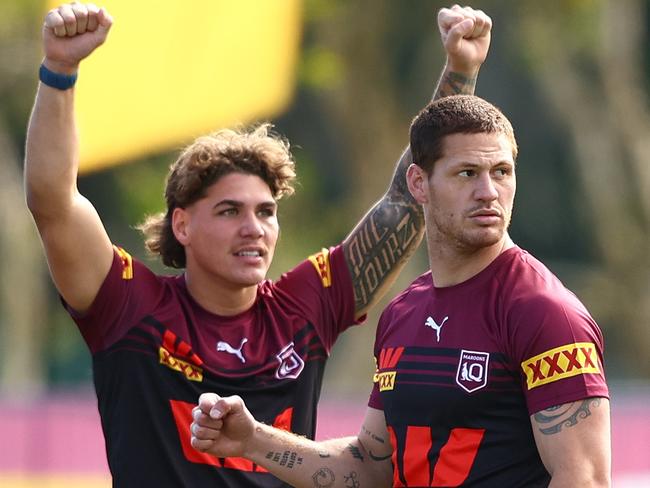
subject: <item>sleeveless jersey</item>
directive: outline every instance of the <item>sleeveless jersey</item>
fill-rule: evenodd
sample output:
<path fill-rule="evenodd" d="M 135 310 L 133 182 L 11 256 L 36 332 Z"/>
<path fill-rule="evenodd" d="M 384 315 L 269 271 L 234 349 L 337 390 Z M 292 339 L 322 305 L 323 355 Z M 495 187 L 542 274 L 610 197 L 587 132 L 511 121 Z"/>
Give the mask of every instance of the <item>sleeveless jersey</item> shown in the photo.
<path fill-rule="evenodd" d="M 540 459 L 533 436 L 530 415 L 549 407 L 594 396 L 608 397 L 603 368 L 601 332 L 582 304 L 543 264 L 517 246 L 499 255 L 486 269 L 465 282 L 445 288 L 434 288 L 430 272 L 421 276 L 391 302 L 380 318 L 374 351 L 377 365 L 369 406 L 384 411 L 393 451 L 394 487 L 465 486 L 486 486 L 531 487 L 548 485 L 550 478 Z"/>
<path fill-rule="evenodd" d="M 94 380 L 113 484 L 119 487 L 278 487 L 286 485 L 259 466 L 240 458 L 217 458 L 195 451 L 190 444 L 191 411 L 202 392 L 216 392 L 223 396 L 240 394 L 257 420 L 313 438 L 316 424 L 316 411 L 326 359 L 338 334 L 354 323 L 354 296 L 350 277 L 340 246 L 310 257 L 275 282 L 265 281 L 258 286 L 257 299 L 252 308 L 236 316 L 225 317 L 212 314 L 196 303 L 187 291 L 184 276 L 158 276 L 122 249 L 116 248 L 112 266 L 90 310 L 82 316 L 69 309 L 92 353 Z"/>

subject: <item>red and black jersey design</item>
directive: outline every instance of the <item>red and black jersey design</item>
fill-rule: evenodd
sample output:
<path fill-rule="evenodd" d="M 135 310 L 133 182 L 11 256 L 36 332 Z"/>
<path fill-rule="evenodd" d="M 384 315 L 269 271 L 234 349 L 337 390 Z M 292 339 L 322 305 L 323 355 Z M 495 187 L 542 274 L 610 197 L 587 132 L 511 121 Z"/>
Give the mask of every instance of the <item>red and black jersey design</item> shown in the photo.
<path fill-rule="evenodd" d="M 384 411 L 392 445 L 395 487 L 492 486 L 524 487 L 547 486 L 550 478 L 540 459 L 533 436 L 530 415 L 545 408 L 593 396 L 608 396 L 602 364 L 602 336 L 597 326 L 579 301 L 542 264 L 520 248 L 515 247 L 503 253 L 483 271 L 466 282 L 448 288 L 434 288 L 430 272 L 421 276 L 386 308 L 379 322 L 375 347 L 377 369 L 369 406 Z"/>
<path fill-rule="evenodd" d="M 259 466 L 240 458 L 220 459 L 197 452 L 190 446 L 191 411 L 201 393 L 212 391 L 224 396 L 236 394 L 243 398 L 257 420 L 313 438 L 316 424 L 316 411 L 326 359 L 337 335 L 354 322 L 354 298 L 348 271 L 339 247 L 319 258 L 320 268 L 307 259 L 276 282 L 267 281 L 259 285 L 257 300 L 251 309 L 232 317 L 216 316 L 201 308 L 188 294 L 183 276 L 159 277 L 122 250 L 116 251 L 113 265 L 90 311 L 82 317 L 70 311 L 92 353 L 95 385 L 114 487 L 186 487 L 209 486 L 234 487 L 280 487 L 286 485 Z M 321 270 L 325 266 L 331 275 L 330 283 L 323 282 Z"/>

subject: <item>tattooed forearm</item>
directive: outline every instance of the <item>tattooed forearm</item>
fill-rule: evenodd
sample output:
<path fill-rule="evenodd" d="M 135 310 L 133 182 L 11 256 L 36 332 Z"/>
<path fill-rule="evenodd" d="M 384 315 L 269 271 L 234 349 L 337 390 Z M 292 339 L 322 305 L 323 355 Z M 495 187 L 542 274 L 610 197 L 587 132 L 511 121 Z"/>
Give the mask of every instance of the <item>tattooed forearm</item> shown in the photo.
<path fill-rule="evenodd" d="M 330 487 L 334 485 L 335 479 L 334 473 L 330 469 L 326 467 L 322 467 L 315 472 L 312 476 L 314 487 L 319 488 L 325 488 Z"/>
<path fill-rule="evenodd" d="M 291 470 L 295 465 L 301 465 L 304 459 L 298 455 L 298 453 L 287 450 L 283 452 L 275 452 L 271 451 L 266 454 L 266 459 L 276 463 L 280 466 L 286 467 Z"/>
<path fill-rule="evenodd" d="M 591 415 L 591 407 L 595 407 L 599 406 L 601 402 L 601 398 L 587 398 L 587 399 L 552 407 L 533 414 L 533 419 L 537 422 L 539 431 L 545 435 L 550 435 L 555 434 L 561 431 L 563 427 L 569 428 L 575 425 L 581 420 L 585 419 Z"/>
<path fill-rule="evenodd" d="M 476 84 L 477 80 L 476 76 L 472 77 L 468 77 L 456 72 L 445 72 L 445 73 L 440 80 L 433 98 L 435 100 L 448 96 L 462 94 L 474 94 Z"/>
<path fill-rule="evenodd" d="M 384 284 L 400 270 L 419 245 L 422 235 L 422 220 L 419 207 L 397 204 L 382 200 L 346 240 L 344 251 L 351 274 L 353 283 L 357 310 L 361 310 L 370 305 Z"/>

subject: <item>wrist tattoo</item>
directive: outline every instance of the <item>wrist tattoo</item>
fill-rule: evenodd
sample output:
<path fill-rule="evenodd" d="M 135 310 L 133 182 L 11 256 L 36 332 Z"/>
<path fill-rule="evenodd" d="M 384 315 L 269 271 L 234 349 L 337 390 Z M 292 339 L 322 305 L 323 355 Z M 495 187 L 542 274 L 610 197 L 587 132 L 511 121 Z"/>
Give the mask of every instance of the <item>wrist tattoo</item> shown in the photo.
<path fill-rule="evenodd" d="M 301 465 L 303 461 L 303 458 L 299 456 L 297 452 L 287 450 L 283 452 L 277 452 L 271 451 L 266 454 L 266 459 L 267 459 L 281 466 L 291 469 L 296 465 Z"/>
<path fill-rule="evenodd" d="M 475 77 L 470 78 L 455 72 L 449 72 L 441 78 L 438 88 L 434 96 L 434 100 L 448 96 L 462 94 L 474 94 L 477 78 Z"/>
<path fill-rule="evenodd" d="M 533 415 L 534 420 L 538 423 L 538 431 L 545 435 L 552 435 L 561 431 L 563 427 L 569 428 L 575 425 L 581 420 L 585 419 L 591 415 L 591 407 L 596 407 L 600 405 L 601 399 L 596 397 L 556 406 L 538 412 Z"/>

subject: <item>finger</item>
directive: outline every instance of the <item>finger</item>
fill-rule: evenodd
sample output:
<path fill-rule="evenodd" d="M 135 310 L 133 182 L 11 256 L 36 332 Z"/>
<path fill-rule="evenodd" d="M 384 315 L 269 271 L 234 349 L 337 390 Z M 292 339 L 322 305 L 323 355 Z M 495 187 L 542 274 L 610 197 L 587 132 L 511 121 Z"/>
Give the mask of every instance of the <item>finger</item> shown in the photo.
<path fill-rule="evenodd" d="M 77 29 L 76 29 L 78 34 L 82 34 L 86 32 L 87 28 L 88 20 L 88 12 L 86 6 L 75 1 L 71 6 L 71 7 L 76 19 Z"/>
<path fill-rule="evenodd" d="M 86 8 L 88 13 L 87 30 L 88 31 L 92 32 L 96 30 L 98 26 L 98 18 L 99 8 L 94 4 L 86 4 Z"/>
<path fill-rule="evenodd" d="M 50 30 L 55 36 L 60 37 L 66 37 L 66 30 L 64 20 L 60 13 L 58 9 L 54 9 L 49 11 L 45 18 L 44 24 L 46 29 Z"/>
<path fill-rule="evenodd" d="M 71 5 L 66 4 L 59 7 L 59 13 L 63 19 L 67 37 L 74 37 L 77 33 L 77 25 L 76 18 L 72 9 Z"/>
<path fill-rule="evenodd" d="M 438 26 L 442 34 L 446 33 L 456 24 L 464 19 L 463 15 L 459 13 L 447 8 L 439 9 L 438 16 Z"/>
<path fill-rule="evenodd" d="M 467 38 L 469 34 L 473 31 L 474 27 L 474 20 L 467 18 L 462 21 L 458 23 L 451 28 L 448 35 L 448 39 L 447 43 L 451 51 L 460 48 L 460 44 L 463 38 Z"/>
<path fill-rule="evenodd" d="M 223 419 L 214 419 L 207 414 L 203 413 L 200 409 L 196 408 L 192 414 L 193 422 L 203 427 L 215 429 L 221 429 L 223 426 Z"/>
<path fill-rule="evenodd" d="M 197 450 L 201 452 L 207 452 L 214 445 L 214 441 L 212 440 L 202 440 L 197 438 L 193 436 L 192 435 L 190 440 L 192 447 Z"/>
<path fill-rule="evenodd" d="M 202 426 L 195 422 L 193 422 L 190 427 L 190 431 L 193 436 L 201 440 L 213 440 L 217 439 L 220 435 L 221 429 L 214 429 Z"/>
<path fill-rule="evenodd" d="M 488 15 L 481 11 L 478 11 L 480 15 L 477 15 L 477 23 L 480 18 L 481 26 L 481 31 L 476 33 L 476 37 L 482 37 L 486 36 L 491 32 L 492 26 L 492 19 Z"/>
<path fill-rule="evenodd" d="M 108 31 L 112 25 L 113 21 L 112 16 L 108 13 L 106 9 L 102 7 L 98 13 L 98 20 L 99 26 L 98 28 L 103 30 Z"/>
<path fill-rule="evenodd" d="M 200 395 L 198 403 L 198 407 L 201 411 L 207 415 L 209 415 L 210 411 L 221 397 L 215 393 L 204 393 Z"/>

